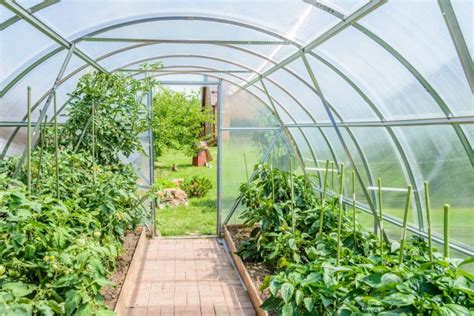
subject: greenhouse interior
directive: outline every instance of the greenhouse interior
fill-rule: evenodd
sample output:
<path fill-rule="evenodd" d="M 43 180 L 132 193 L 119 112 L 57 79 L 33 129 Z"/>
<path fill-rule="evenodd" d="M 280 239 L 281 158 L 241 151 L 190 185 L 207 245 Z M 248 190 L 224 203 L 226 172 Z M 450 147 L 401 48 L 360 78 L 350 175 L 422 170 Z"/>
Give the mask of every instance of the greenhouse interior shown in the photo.
<path fill-rule="evenodd" d="M 474 34 L 474 1 L 465 0 L 0 0 L 0 315 L 474 315 Z"/>

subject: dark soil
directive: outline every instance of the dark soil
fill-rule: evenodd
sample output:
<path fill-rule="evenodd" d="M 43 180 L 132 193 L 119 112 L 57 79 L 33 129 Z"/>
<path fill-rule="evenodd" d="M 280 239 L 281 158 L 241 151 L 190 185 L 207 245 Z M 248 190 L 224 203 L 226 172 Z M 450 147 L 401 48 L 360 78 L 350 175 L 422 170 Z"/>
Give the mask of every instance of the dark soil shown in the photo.
<path fill-rule="evenodd" d="M 135 232 L 131 231 L 127 232 L 125 236 L 123 247 L 123 251 L 122 255 L 116 258 L 116 269 L 114 273 L 108 277 L 110 281 L 114 282 L 115 286 L 108 286 L 101 288 L 100 293 L 104 297 L 105 303 L 112 311 L 114 309 L 122 288 L 122 286 L 126 276 L 136 248 L 140 235 L 142 228 L 138 228 Z"/>
<path fill-rule="evenodd" d="M 259 290 L 264 281 L 265 277 L 274 274 L 274 270 L 263 263 L 259 262 L 247 262 L 242 259 L 247 270 L 253 282 Z M 236 226 L 231 225 L 227 227 L 234 243 L 237 249 L 239 248 L 241 242 L 250 238 L 250 234 L 253 228 L 254 227 Z M 259 291 L 260 296 L 264 302 L 268 296 L 268 289 L 262 291 L 264 292 Z"/>

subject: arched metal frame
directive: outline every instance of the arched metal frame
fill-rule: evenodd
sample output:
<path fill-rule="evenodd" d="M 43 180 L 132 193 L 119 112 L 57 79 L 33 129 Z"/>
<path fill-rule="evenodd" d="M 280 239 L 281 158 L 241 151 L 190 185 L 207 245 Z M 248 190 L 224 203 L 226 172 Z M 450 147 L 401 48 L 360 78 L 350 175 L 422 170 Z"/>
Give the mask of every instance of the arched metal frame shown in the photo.
<path fill-rule="evenodd" d="M 356 22 L 351 22 L 352 26 L 359 30 L 384 48 L 418 79 L 420 83 L 430 94 L 446 115 L 447 118 L 453 117 L 448 107 L 441 98 L 423 77 L 398 52 L 373 33 Z M 398 152 L 402 159 L 411 182 L 416 188 L 416 182 L 407 157 L 403 147 L 409 151 L 409 146 L 401 145 L 399 141 L 400 139 L 389 126 L 385 127 L 396 147 Z M 377 114 L 377 109 L 373 102 L 363 93 L 361 89 L 342 72 L 338 70 L 335 66 L 329 67 L 340 76 L 353 87 L 356 91 L 368 104 L 374 111 Z M 463 131 L 457 123 L 447 121 L 446 124 L 452 125 L 466 151 L 472 164 L 472 150 Z M 32 64 L 26 67 L 27 68 L 12 81 L 16 82 L 42 62 L 56 54 L 63 49 L 56 49 L 37 60 Z M 270 31 L 248 24 L 232 21 L 224 21 L 219 22 L 232 24 L 253 29 L 270 35 L 285 40 L 285 38 L 275 32 Z M 132 21 L 124 23 L 110 26 L 106 29 L 97 31 L 89 36 L 98 34 L 107 30 L 132 24 L 145 22 L 147 21 Z M 315 6 L 319 9 L 321 9 L 343 20 L 344 20 L 344 15 L 325 5 L 326 8 Z M 319 60 L 327 65 L 321 57 L 310 51 L 305 51 L 305 53 Z M 357 147 L 360 148 L 354 136 L 346 125 L 346 129 Z M 420 228 L 423 228 L 423 216 L 419 220 Z M 292 45 L 301 48 L 300 44 L 291 41 Z M 383 116 L 377 115 L 381 121 L 384 122 Z M 416 170 L 419 180 L 421 173 Z M 177 17 L 168 17 L 162 19 L 173 19 Z M 202 18 L 205 20 L 212 20 L 215 18 Z M 79 42 L 83 37 L 72 42 Z M 1 91 L 4 94 L 8 91 Z M 370 173 L 366 174 L 371 178 Z M 262 77 L 266 77 L 264 73 Z M 418 196 L 417 200 L 421 200 Z"/>

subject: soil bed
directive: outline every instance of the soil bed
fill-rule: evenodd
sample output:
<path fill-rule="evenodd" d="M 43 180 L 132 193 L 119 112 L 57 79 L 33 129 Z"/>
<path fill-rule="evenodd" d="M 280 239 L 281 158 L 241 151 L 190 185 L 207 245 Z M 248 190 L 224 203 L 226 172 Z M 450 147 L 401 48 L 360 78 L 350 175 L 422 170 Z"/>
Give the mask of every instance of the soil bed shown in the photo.
<path fill-rule="evenodd" d="M 242 260 L 251 278 L 257 289 L 260 289 L 261 285 L 262 285 L 266 276 L 274 274 L 274 270 L 266 265 L 262 263 L 258 262 L 250 262 Z M 250 238 L 250 234 L 253 228 L 253 227 L 250 228 L 245 226 L 235 225 L 228 225 L 227 228 L 234 243 L 237 250 L 242 242 Z M 262 292 L 259 290 L 259 295 L 264 302 L 268 297 L 268 288 Z"/>
<path fill-rule="evenodd" d="M 123 245 L 123 254 L 116 258 L 116 269 L 114 273 L 109 276 L 109 280 L 113 282 L 116 286 L 108 286 L 104 287 L 99 291 L 104 298 L 104 303 L 112 310 L 114 310 L 117 301 L 121 292 L 122 286 L 125 279 L 131 262 L 143 228 L 138 228 L 135 232 L 129 231 L 126 233 Z"/>

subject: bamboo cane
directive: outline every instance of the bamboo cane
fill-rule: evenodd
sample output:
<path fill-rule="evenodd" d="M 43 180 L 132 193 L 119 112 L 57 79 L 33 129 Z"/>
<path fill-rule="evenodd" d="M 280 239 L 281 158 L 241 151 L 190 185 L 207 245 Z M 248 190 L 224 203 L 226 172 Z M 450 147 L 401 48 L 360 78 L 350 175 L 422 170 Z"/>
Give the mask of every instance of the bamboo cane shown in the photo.
<path fill-rule="evenodd" d="M 382 188 L 381 182 L 381 178 L 378 178 L 377 181 L 378 187 L 379 217 L 379 221 L 380 225 L 379 229 L 380 233 L 380 248 L 381 262 L 383 265 L 383 261 L 384 237 L 383 217 L 382 202 L 382 191 L 381 186 Z"/>

